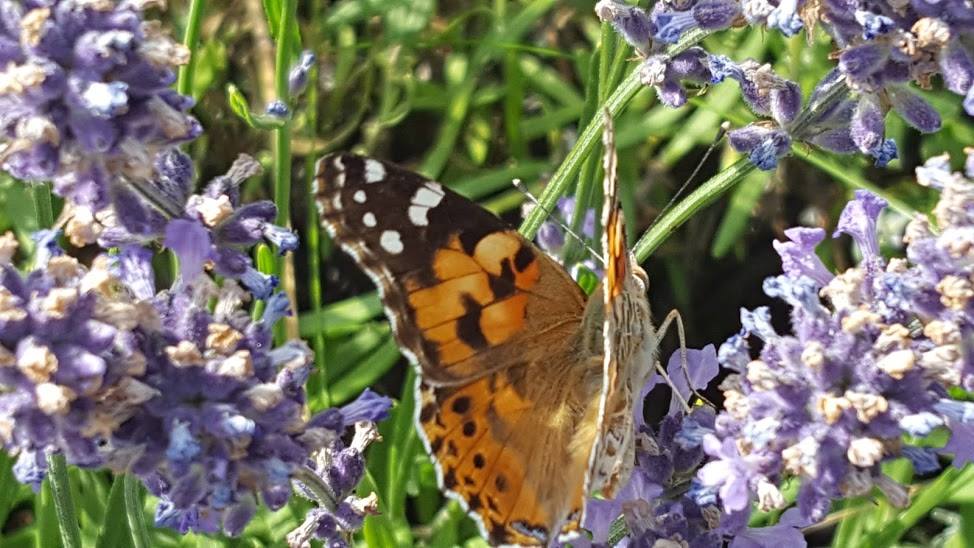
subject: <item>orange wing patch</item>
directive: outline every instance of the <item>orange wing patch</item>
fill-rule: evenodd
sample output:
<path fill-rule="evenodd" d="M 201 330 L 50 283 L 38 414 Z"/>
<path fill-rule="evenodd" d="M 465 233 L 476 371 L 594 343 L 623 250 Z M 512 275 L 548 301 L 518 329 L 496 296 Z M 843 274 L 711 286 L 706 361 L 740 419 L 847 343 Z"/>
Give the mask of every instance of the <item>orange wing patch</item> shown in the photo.
<path fill-rule="evenodd" d="M 488 233 L 475 242 L 463 242 L 456 234 L 449 239 L 447 246 L 436 250 L 433 257 L 432 271 L 435 281 L 430 285 L 413 284 L 407 298 L 417 326 L 422 331 L 427 347 L 445 368 L 468 359 L 482 349 L 504 343 L 524 328 L 527 314 L 528 296 L 525 292 L 535 286 L 540 277 L 541 268 L 536 251 L 511 229 Z"/>
<path fill-rule="evenodd" d="M 541 479 L 529 477 L 529 465 L 538 455 L 527 454 L 511 440 L 531 418 L 535 405 L 523 397 L 504 374 L 494 374 L 461 387 L 451 388 L 436 388 L 420 384 L 420 424 L 424 431 L 432 454 L 438 462 L 442 487 L 451 491 L 463 501 L 469 511 L 476 515 L 491 544 L 539 545 L 549 538 L 556 519 L 550 509 L 553 501 L 543 500 L 534 482 Z M 579 525 L 575 522 L 566 524 L 564 531 L 573 530 Z"/>

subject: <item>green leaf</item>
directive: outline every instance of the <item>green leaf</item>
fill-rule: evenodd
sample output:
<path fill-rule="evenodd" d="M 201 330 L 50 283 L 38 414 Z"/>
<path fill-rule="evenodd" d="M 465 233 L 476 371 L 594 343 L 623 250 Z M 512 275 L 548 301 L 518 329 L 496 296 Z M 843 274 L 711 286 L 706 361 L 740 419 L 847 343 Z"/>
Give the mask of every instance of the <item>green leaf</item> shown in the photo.
<path fill-rule="evenodd" d="M 339 404 L 355 397 L 363 390 L 375 382 L 398 361 L 400 355 L 397 343 L 389 336 L 384 344 L 380 347 L 366 359 L 345 375 L 333 381 L 330 392 L 334 404 Z"/>
<path fill-rule="evenodd" d="M 113 482 L 106 502 L 105 515 L 96 544 L 97 548 L 109 548 L 128 545 L 131 534 L 126 517 L 125 508 L 124 480 L 122 476 L 116 476 Z"/>
<path fill-rule="evenodd" d="M 578 285 L 582 288 L 586 295 L 591 295 L 600 282 L 599 276 L 584 266 L 579 266 L 576 276 Z"/>
<path fill-rule="evenodd" d="M 227 84 L 226 91 L 229 105 L 231 109 L 236 115 L 242 119 L 251 127 L 256 127 L 256 123 L 249 109 L 249 103 L 241 91 L 233 84 Z"/>

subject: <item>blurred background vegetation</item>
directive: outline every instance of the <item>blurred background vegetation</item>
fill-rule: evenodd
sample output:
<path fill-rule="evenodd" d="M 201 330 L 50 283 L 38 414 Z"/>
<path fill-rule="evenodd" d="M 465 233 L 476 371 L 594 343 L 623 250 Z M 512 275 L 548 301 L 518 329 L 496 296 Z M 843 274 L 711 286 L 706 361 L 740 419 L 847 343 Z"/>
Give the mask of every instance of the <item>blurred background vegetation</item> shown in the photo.
<path fill-rule="evenodd" d="M 633 52 L 597 21 L 591 1 L 340 0 L 298 2 L 298 32 L 290 39 L 295 53 L 308 48 L 319 57 L 311 84 L 293 108 L 292 223 L 303 240 L 286 280 L 300 311 L 290 329 L 313 343 L 321 368 L 310 387 L 312 408 L 345 403 L 368 385 L 401 400 L 382 430 L 385 440 L 371 449 L 369 474 L 361 489 L 379 493 L 382 515 L 368 519 L 361 541 L 373 546 L 482 544 L 471 521 L 438 493 L 434 472 L 412 427 L 411 374 L 400 356 L 369 280 L 319 233 L 307 188 L 315 159 L 328 151 L 349 150 L 396 162 L 445 183 L 517 225 L 524 197 L 510 185 L 518 177 L 538 193 L 615 85 L 637 65 Z M 865 158 L 833 156 L 801 147 L 774 172 L 754 172 L 710 207 L 699 212 L 660 247 L 645 264 L 651 280 L 650 301 L 657 318 L 676 308 L 682 312 L 690 348 L 720 343 L 739 327 L 739 308 L 775 304 L 760 291 L 763 278 L 780 272 L 780 261 L 769 243 L 795 224 L 832 228 L 853 189 L 871 183 L 916 210 L 928 211 L 933 197 L 914 181 L 913 170 L 924 158 L 947 151 L 959 162 L 965 144 L 974 144 L 974 126 L 952 93 L 926 93 L 946 122 L 941 133 L 923 137 L 892 116 L 888 135 L 899 143 L 901 157 L 885 169 L 874 169 Z M 246 199 L 272 197 L 270 169 L 273 132 L 253 127 L 246 118 L 274 99 L 275 23 L 281 0 L 198 1 L 203 12 L 192 93 L 205 134 L 189 147 L 203 181 L 223 173 L 240 152 L 258 156 L 269 170 L 247 184 Z M 623 199 L 633 240 L 643 233 L 701 162 L 724 120 L 737 127 L 753 120 L 733 83 L 700 90 L 683 109 L 660 106 L 651 88 L 642 90 L 615 121 Z M 707 38 L 707 49 L 739 61 L 750 58 L 773 64 L 781 76 L 797 81 L 807 93 L 832 66 L 829 41 L 819 32 L 810 44 L 803 33 L 792 39 L 742 27 Z M 0 455 L 0 546 L 34 546 L 54 524 L 51 506 L 12 479 L 9 458 Z M 241 538 L 232 540 L 154 530 L 153 546 L 282 546 L 284 535 L 299 523 L 306 503 L 294 497 L 290 507 L 272 514 L 263 510 Z M 962 519 L 974 499 L 968 488 L 948 499 L 906 537 L 916 545 L 965 545 Z M 99 525 L 110 504 L 108 475 L 71 470 L 82 520 Z M 24 235 L 35 227 L 29 197 L 21 186 L 8 180 L 0 184 L 0 231 L 12 228 Z M 688 187 L 692 189 L 738 158 L 723 140 Z M 183 37 L 190 6 L 186 0 L 174 0 L 159 16 L 176 37 Z M 846 238 L 822 246 L 825 263 L 841 269 L 854 263 Z M 579 179 L 601 181 L 598 149 L 582 168 Z M 841 514 L 809 538 L 828 544 Z M 888 214 L 886 233 L 896 235 L 907 218 Z M 867 512 L 879 513 L 883 507 L 862 500 Z M 664 344 L 663 357 L 676 348 L 675 337 Z M 898 252 L 897 238 L 885 242 L 890 253 Z M 719 404 L 719 392 L 711 389 L 707 396 Z M 861 527 L 882 526 L 880 516 Z M 786 320 L 782 308 L 773 310 L 779 320 Z M 147 517 L 155 502 L 146 500 Z"/>

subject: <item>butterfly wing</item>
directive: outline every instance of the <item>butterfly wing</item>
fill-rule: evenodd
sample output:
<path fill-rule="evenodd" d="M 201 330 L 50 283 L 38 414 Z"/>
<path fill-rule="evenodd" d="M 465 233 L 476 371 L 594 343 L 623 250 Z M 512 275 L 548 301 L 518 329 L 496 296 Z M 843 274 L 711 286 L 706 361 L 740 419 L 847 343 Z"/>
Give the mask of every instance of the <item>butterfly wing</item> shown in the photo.
<path fill-rule="evenodd" d="M 618 197 L 617 161 L 611 119 L 606 115 L 604 171 L 603 244 L 606 257 L 606 271 L 602 287 L 603 309 L 603 376 L 595 438 L 585 482 L 585 493 L 600 492 L 610 499 L 628 479 L 635 461 L 634 418 L 633 414 L 634 398 L 650 375 L 654 364 L 657 343 L 649 306 L 645 296 L 646 287 L 645 274 L 632 257 L 627 246 L 624 220 Z"/>
<path fill-rule="evenodd" d="M 436 183 L 385 162 L 343 154 L 325 157 L 317 163 L 316 198 L 324 226 L 376 281 L 399 343 L 420 367 L 417 403 L 419 430 L 437 465 L 441 486 L 465 505 L 493 543 L 540 544 L 557 530 L 576 528 L 583 501 L 583 481 L 592 445 L 592 432 L 578 434 L 579 417 L 589 407 L 581 379 L 572 378 L 583 358 L 576 347 L 585 302 L 582 291 L 559 265 L 486 210 Z M 591 393 L 597 394 L 601 370 L 587 384 Z"/>

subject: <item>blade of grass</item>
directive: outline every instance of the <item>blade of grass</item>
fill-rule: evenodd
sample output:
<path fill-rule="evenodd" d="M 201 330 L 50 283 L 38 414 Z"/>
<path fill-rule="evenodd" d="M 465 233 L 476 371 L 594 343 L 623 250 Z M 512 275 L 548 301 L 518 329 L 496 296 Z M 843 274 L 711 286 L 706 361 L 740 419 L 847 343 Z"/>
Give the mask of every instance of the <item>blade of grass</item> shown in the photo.
<path fill-rule="evenodd" d="M 968 465 L 962 470 L 952 467 L 944 471 L 938 478 L 926 485 L 913 497 L 909 506 L 900 512 L 891 520 L 887 522 L 875 533 L 865 537 L 862 546 L 891 546 L 901 538 L 904 533 L 929 514 L 932 509 L 938 506 L 951 495 L 954 486 L 963 484 L 974 475 L 974 467 Z"/>
<path fill-rule="evenodd" d="M 151 547 L 148 529 L 145 518 L 144 508 L 142 500 L 141 484 L 137 478 L 131 474 L 125 474 L 122 478 L 124 491 L 126 515 L 131 535 L 132 544 L 133 548 L 146 548 Z"/>

